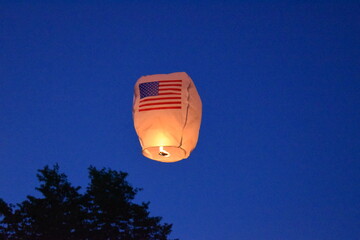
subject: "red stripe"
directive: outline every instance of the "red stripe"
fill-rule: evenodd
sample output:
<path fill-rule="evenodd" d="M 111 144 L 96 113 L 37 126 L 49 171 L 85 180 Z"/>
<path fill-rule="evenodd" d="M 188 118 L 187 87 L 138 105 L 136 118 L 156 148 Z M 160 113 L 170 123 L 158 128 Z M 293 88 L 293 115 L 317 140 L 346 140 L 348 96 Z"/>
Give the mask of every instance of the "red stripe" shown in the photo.
<path fill-rule="evenodd" d="M 159 91 L 181 91 L 181 89 L 173 88 L 159 88 Z"/>
<path fill-rule="evenodd" d="M 183 85 L 181 84 L 161 84 L 158 86 L 162 87 L 167 86 L 176 86 L 180 87 Z"/>
<path fill-rule="evenodd" d="M 182 80 L 160 80 L 157 82 L 167 82 L 171 83 L 176 82 L 182 82 Z"/>
<path fill-rule="evenodd" d="M 165 93 L 160 93 L 157 95 L 181 95 L 181 93 L 167 92 Z"/>
<path fill-rule="evenodd" d="M 151 103 L 139 105 L 139 108 L 146 106 L 158 105 L 171 104 L 181 104 L 181 101 L 177 101 L 179 102 L 163 102 Z"/>
<path fill-rule="evenodd" d="M 163 97 L 161 98 L 154 98 L 148 99 L 150 98 L 146 99 L 140 100 L 140 103 L 148 101 L 158 100 L 162 100 L 177 99 L 181 99 L 181 97 Z"/>
<path fill-rule="evenodd" d="M 156 110 L 167 109 L 181 109 L 181 106 L 176 106 L 178 107 L 165 107 L 151 108 L 143 109 L 139 109 L 139 112 L 144 111 Z"/>

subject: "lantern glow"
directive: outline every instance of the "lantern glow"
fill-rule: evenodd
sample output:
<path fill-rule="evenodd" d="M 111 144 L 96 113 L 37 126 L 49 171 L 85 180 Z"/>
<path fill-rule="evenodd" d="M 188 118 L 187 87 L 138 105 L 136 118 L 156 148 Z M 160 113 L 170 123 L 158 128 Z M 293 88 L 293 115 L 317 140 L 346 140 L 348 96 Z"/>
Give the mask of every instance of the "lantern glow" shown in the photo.
<path fill-rule="evenodd" d="M 202 111 L 202 103 L 192 79 L 184 72 L 176 72 L 178 73 L 150 75 L 141 77 L 135 85 L 134 91 L 133 116 L 135 129 L 138 135 L 142 150 L 143 155 L 153 160 L 164 162 L 174 162 L 187 158 L 195 147 L 198 140 Z"/>

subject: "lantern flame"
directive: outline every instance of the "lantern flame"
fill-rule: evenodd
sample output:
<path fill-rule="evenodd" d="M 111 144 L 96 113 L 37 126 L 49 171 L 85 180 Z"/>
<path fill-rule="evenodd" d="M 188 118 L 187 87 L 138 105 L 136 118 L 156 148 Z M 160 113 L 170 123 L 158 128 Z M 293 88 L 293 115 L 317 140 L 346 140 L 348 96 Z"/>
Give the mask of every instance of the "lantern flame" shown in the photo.
<path fill-rule="evenodd" d="M 159 149 L 159 155 L 165 157 L 169 157 L 170 155 L 170 153 L 165 150 L 164 150 L 163 146 L 160 146 Z"/>

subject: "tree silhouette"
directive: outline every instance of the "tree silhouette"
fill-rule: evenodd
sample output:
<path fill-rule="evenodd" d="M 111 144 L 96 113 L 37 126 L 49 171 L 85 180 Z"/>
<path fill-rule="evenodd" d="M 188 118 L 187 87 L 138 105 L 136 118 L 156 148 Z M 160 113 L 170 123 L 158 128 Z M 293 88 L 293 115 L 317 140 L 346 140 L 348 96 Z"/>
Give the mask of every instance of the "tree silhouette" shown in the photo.
<path fill-rule="evenodd" d="M 161 217 L 151 217 L 149 211 L 149 203 L 143 203 L 139 204 L 133 203 L 135 196 L 140 189 L 132 187 L 126 180 L 127 173 L 108 169 L 99 170 L 94 167 L 89 166 L 89 174 L 90 182 L 84 194 L 79 193 L 80 187 L 73 187 L 65 174 L 59 172 L 59 166 L 55 165 L 52 169 L 47 166 L 38 171 L 37 177 L 41 185 L 36 189 L 42 194 L 43 198 L 38 198 L 28 195 L 26 200 L 19 204 L 8 204 L 0 198 L 0 239 L 9 240 L 116 240 L 167 240 L 173 226 L 167 223 L 161 224 Z"/>

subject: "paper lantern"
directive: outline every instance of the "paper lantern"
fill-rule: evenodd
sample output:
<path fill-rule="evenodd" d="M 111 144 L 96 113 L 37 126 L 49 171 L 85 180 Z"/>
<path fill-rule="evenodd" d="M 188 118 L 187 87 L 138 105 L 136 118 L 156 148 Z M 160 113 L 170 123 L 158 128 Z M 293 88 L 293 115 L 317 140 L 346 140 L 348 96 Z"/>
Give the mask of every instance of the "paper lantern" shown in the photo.
<path fill-rule="evenodd" d="M 145 157 L 162 162 L 173 162 L 181 160 L 188 157 L 197 144 L 202 114 L 202 103 L 192 79 L 184 72 L 176 72 L 178 73 L 150 75 L 141 77 L 137 82 L 134 89 L 133 114 L 134 125 L 142 148 L 142 152 Z"/>

